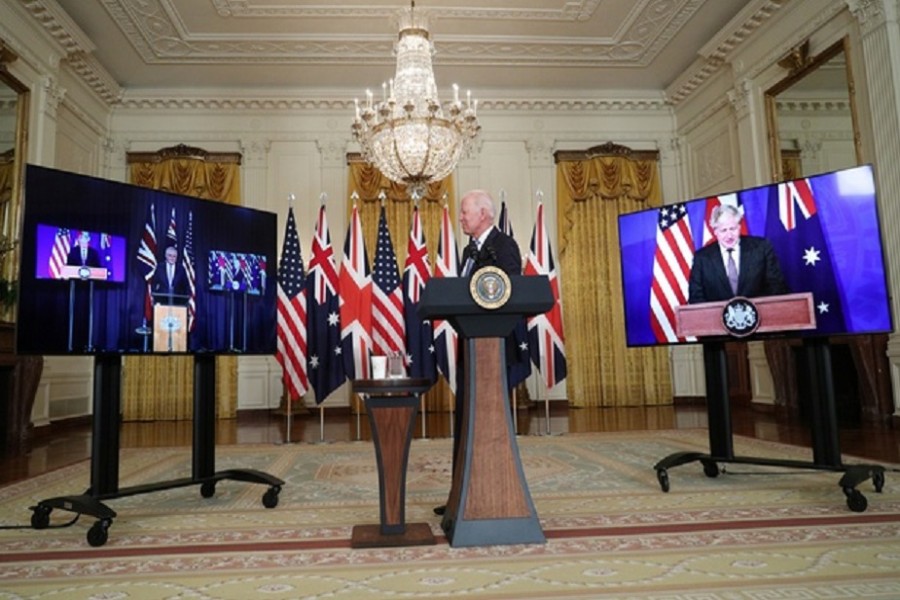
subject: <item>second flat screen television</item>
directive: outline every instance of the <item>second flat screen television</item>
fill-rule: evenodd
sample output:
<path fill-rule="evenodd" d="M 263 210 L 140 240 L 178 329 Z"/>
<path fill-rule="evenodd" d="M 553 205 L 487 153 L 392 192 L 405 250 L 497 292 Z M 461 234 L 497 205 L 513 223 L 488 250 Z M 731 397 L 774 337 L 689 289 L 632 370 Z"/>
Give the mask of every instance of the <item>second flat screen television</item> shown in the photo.
<path fill-rule="evenodd" d="M 26 169 L 16 350 L 21 354 L 158 353 L 236 353 L 269 354 L 275 353 L 275 273 L 276 216 L 271 213 L 30 165 Z M 214 252 L 226 254 L 234 266 L 213 283 L 208 274 L 217 270 L 208 263 Z"/>
<path fill-rule="evenodd" d="M 803 333 L 805 337 L 892 332 L 892 324 L 872 166 L 862 166 L 665 206 L 619 216 L 619 229 L 627 346 L 687 343 L 698 340 L 675 335 L 674 308 L 689 302 L 688 285 L 696 254 L 708 245 L 717 243 L 708 225 L 711 210 L 718 204 L 734 204 L 743 214 L 741 234 L 765 238 L 771 245 L 789 292 L 812 292 L 817 328 Z M 726 277 L 724 264 L 719 275 Z"/>

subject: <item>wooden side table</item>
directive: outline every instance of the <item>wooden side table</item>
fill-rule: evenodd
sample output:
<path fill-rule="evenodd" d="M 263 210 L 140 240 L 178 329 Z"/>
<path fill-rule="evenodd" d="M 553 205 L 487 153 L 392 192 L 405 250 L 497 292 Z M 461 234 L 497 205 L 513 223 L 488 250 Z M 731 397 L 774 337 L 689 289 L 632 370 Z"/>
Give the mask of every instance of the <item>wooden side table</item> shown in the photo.
<path fill-rule="evenodd" d="M 410 447 L 419 406 L 419 396 L 433 385 L 428 379 L 411 378 L 355 380 L 351 383 L 353 391 L 363 395 L 373 437 L 379 481 L 380 525 L 354 525 L 351 540 L 351 547 L 356 548 L 436 544 L 430 526 L 426 523 L 405 523 L 405 510 L 406 477 Z"/>

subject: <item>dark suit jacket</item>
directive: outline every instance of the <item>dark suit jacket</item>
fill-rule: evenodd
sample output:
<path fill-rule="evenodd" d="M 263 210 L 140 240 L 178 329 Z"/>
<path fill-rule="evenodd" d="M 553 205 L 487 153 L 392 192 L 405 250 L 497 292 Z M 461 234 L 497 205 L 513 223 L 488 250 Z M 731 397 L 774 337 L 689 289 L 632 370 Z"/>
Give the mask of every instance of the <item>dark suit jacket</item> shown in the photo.
<path fill-rule="evenodd" d="M 158 265 L 156 271 L 153 291 L 156 293 L 182 295 L 187 295 L 189 290 L 187 278 L 183 265 L 178 261 L 175 266 L 173 280 L 170 287 L 167 274 L 167 264 L 165 261 Z M 157 301 L 162 301 L 162 299 L 157 298 Z"/>
<path fill-rule="evenodd" d="M 82 261 L 81 252 L 81 247 L 76 244 L 76 245 L 71 248 L 67 257 L 67 265 L 76 266 L 102 267 L 98 251 L 94 248 L 88 246 L 86 260 Z"/>
<path fill-rule="evenodd" d="M 689 284 L 689 303 L 695 303 L 727 300 L 735 296 L 753 297 L 775 295 L 789 293 L 789 289 L 785 281 L 772 245 L 764 238 L 749 236 L 743 236 L 740 242 L 740 263 L 737 294 L 732 293 L 718 243 L 710 244 L 695 253 Z"/>
<path fill-rule="evenodd" d="M 472 272 L 484 266 L 497 266 L 509 275 L 520 275 L 522 259 L 517 244 L 514 239 L 493 226 L 480 250 L 476 251 L 471 243 L 463 250 L 462 264 L 465 265 L 469 257 L 474 257 L 475 264 Z"/>

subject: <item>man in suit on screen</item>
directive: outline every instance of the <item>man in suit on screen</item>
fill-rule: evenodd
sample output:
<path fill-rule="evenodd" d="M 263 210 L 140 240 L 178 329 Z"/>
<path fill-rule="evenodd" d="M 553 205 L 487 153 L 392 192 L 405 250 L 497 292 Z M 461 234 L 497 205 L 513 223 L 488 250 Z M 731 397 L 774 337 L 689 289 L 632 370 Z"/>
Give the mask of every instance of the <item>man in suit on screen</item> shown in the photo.
<path fill-rule="evenodd" d="M 727 300 L 736 296 L 751 297 L 785 294 L 789 291 L 772 245 L 764 238 L 752 236 L 740 236 L 743 213 L 737 206 L 722 204 L 713 209 L 709 222 L 717 242 L 698 250 L 694 256 L 689 283 L 689 303 L 696 303 Z"/>
<path fill-rule="evenodd" d="M 157 270 L 154 288 L 154 292 L 164 294 L 179 296 L 184 296 L 188 294 L 189 290 L 187 275 L 182 264 L 178 259 L 178 250 L 173 246 L 168 246 L 165 251 L 165 261 Z"/>
<path fill-rule="evenodd" d="M 86 231 L 80 231 L 75 241 L 75 245 L 71 248 L 67 257 L 67 265 L 74 266 L 101 267 L 101 263 L 99 254 L 97 250 L 90 246 L 91 238 L 90 232 Z"/>

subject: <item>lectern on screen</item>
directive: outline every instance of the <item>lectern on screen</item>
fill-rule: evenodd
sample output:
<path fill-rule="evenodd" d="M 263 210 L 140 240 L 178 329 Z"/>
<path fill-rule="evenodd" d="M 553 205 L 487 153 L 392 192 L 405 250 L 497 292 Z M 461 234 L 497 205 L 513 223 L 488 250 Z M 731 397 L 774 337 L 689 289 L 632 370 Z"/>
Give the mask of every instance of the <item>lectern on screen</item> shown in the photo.
<path fill-rule="evenodd" d="M 619 216 L 619 234 L 627 343 L 630 347 L 697 342 L 698 338 L 680 337 L 675 333 L 675 308 L 687 303 L 687 283 L 695 251 L 715 241 L 707 222 L 713 208 L 722 202 L 737 205 L 744 213 L 742 234 L 763 237 L 772 244 L 791 293 L 812 293 L 816 327 L 796 334 L 808 337 L 891 332 L 892 324 L 874 180 L 871 166 L 867 165 L 678 203 Z"/>
<path fill-rule="evenodd" d="M 17 351 L 22 354 L 52 355 L 106 353 L 232 353 L 271 354 L 275 352 L 275 265 L 277 229 L 275 214 L 27 164 L 21 251 L 20 288 L 18 308 Z M 209 278 L 211 252 L 226 253 L 232 260 L 234 279 L 252 283 L 215 289 Z M 153 339 L 162 314 L 168 321 L 164 343 Z M 186 333 L 185 344 L 174 344 L 167 338 L 170 331 Z M 167 252 L 175 257 L 172 274 L 165 268 Z M 179 311 L 158 308 L 178 305 Z"/>

